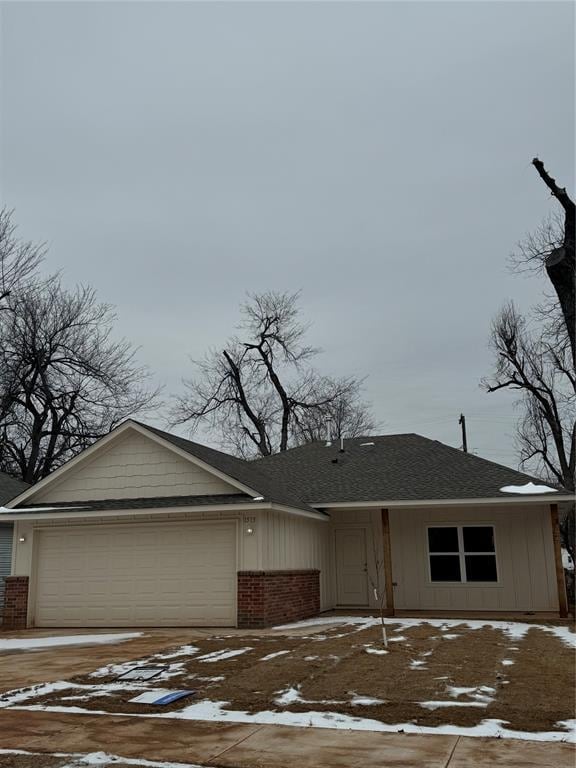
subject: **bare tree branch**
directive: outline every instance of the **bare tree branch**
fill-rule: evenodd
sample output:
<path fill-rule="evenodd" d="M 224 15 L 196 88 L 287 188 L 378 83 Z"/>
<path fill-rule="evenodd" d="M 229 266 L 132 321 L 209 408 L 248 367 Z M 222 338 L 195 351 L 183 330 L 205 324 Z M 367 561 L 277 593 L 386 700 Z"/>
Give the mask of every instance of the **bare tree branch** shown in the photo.
<path fill-rule="evenodd" d="M 13 290 L 7 300 L 6 312 L 0 313 L 0 468 L 31 483 L 38 481 L 126 418 L 145 412 L 157 404 L 158 393 L 147 388 L 148 372 L 135 363 L 135 352 L 127 341 L 112 339 L 114 315 L 110 306 L 98 303 L 92 288 L 78 288 L 73 291 L 64 290 L 58 278 L 52 278 L 30 290 Z"/>
<path fill-rule="evenodd" d="M 368 405 L 360 401 L 361 382 L 354 377 L 336 379 L 320 376 L 309 363 L 319 353 L 318 349 L 306 344 L 305 339 L 309 326 L 300 321 L 299 293 L 267 293 L 253 295 L 241 306 L 243 338 L 231 338 L 222 353 L 212 349 L 203 360 L 194 362 L 197 376 L 185 382 L 185 394 L 178 398 L 172 411 L 173 423 L 188 424 L 193 431 L 203 424 L 209 424 L 213 432 L 219 433 L 222 445 L 245 457 L 256 455 L 266 456 L 278 451 L 284 451 L 295 443 L 325 437 L 327 421 L 331 418 L 340 431 L 352 435 L 352 431 L 365 428 L 368 432 L 374 423 Z"/>
<path fill-rule="evenodd" d="M 4 207 L 0 211 L 0 311 L 5 311 L 8 307 L 7 301 L 13 291 L 18 288 L 22 289 L 26 282 L 32 282 L 37 268 L 45 256 L 45 246 L 23 241 L 17 238 L 15 232 L 17 227 L 12 222 L 12 216 L 13 212 Z"/>

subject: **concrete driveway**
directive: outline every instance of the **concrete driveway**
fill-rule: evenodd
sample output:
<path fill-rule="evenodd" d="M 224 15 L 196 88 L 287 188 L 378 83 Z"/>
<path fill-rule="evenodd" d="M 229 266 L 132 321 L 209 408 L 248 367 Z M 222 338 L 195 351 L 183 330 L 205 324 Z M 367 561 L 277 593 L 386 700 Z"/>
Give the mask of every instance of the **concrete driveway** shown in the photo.
<path fill-rule="evenodd" d="M 57 753 L 92 753 L 101 751 L 126 758 L 185 763 L 226 768 L 293 768 L 295 761 L 303 768 L 347 767 L 352 768 L 409 768 L 482 768 L 490 766 L 549 768 L 574 768 L 575 748 L 569 744 L 499 739 L 472 738 L 447 735 L 414 735 L 253 724 L 182 721 L 158 718 L 3 709 L 0 713 L 0 750 L 26 750 L 48 756 Z M 102 665 L 137 659 L 176 645 L 190 643 L 223 630 L 146 630 L 142 636 L 117 644 L 56 647 L 37 651 L 0 653 L 0 690 L 9 690 L 89 672 Z M 82 636 L 99 632 L 69 632 L 51 632 L 1 633 L 0 639 L 44 637 L 61 634 Z M 0 766 L 7 765 L 19 768 L 18 756 L 0 755 Z M 71 764 L 69 759 L 56 759 L 55 766 Z M 37 757 L 32 764 L 41 766 L 43 758 Z M 244 633 L 226 630 L 228 635 Z"/>

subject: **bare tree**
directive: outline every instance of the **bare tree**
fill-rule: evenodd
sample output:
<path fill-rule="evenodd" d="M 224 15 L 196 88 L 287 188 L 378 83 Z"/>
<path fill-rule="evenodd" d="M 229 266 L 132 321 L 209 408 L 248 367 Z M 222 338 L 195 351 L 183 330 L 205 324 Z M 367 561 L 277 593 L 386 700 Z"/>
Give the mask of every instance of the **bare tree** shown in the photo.
<path fill-rule="evenodd" d="M 0 310 L 5 310 L 9 307 L 7 300 L 15 289 L 21 289 L 26 281 L 31 281 L 39 264 L 43 260 L 45 252 L 45 246 L 23 241 L 17 238 L 15 233 L 16 227 L 12 222 L 12 212 L 5 207 L 0 210 Z"/>
<path fill-rule="evenodd" d="M 539 159 L 535 158 L 532 163 L 563 211 L 549 214 L 536 230 L 519 243 L 517 251 L 511 258 L 513 270 L 541 272 L 548 277 L 554 290 L 552 294 L 545 294 L 542 303 L 533 309 L 528 320 L 519 314 L 513 304 L 506 305 L 497 316 L 492 329 L 492 344 L 496 354 L 495 374 L 482 382 L 490 393 L 504 388 L 518 391 L 522 416 L 518 424 L 517 439 L 521 466 L 574 492 L 576 464 L 576 368 L 575 345 L 576 322 L 575 311 L 575 243 L 576 211 L 574 203 L 564 188 L 560 188 Z M 575 552 L 575 505 L 569 505 L 560 521 L 563 544 L 574 558 Z"/>
<path fill-rule="evenodd" d="M 294 434 L 297 443 L 303 443 L 321 440 L 327 437 L 332 440 L 336 440 L 342 437 L 352 438 L 372 434 L 379 426 L 372 413 L 371 406 L 362 400 L 362 381 L 354 378 L 335 380 L 329 379 L 325 381 L 327 394 L 335 390 L 340 390 L 341 394 L 334 399 L 328 398 L 326 404 L 314 409 L 306 409 L 295 421 Z"/>
<path fill-rule="evenodd" d="M 560 322 L 556 324 L 557 335 L 567 335 L 571 350 L 573 367 L 576 360 L 576 329 L 575 290 L 576 268 L 575 242 L 576 226 L 576 207 L 565 188 L 559 187 L 554 178 L 550 176 L 541 160 L 534 158 L 532 164 L 556 201 L 561 205 L 562 213 L 556 211 L 544 219 L 539 227 L 518 244 L 518 250 L 511 258 L 513 266 L 520 271 L 528 270 L 541 271 L 548 276 L 557 298 Z M 556 314 L 548 302 L 544 308 L 545 315 Z"/>
<path fill-rule="evenodd" d="M 148 373 L 134 362 L 134 351 L 128 342 L 112 339 L 114 315 L 109 305 L 98 303 L 92 288 L 63 289 L 58 278 L 52 277 L 32 291 L 14 291 L 6 298 L 8 311 L 0 314 L 0 400 L 2 404 L 0 444 L 0 468 L 30 483 L 36 482 L 110 430 L 126 417 L 146 411 L 156 403 L 157 393 L 147 387 Z"/>
<path fill-rule="evenodd" d="M 388 649 L 388 644 L 387 631 L 385 619 L 386 615 L 386 593 L 384 583 L 385 578 L 383 557 L 377 546 L 375 538 L 373 536 L 373 553 L 375 568 L 374 577 L 366 568 L 369 583 L 378 606 L 381 628 L 382 643 L 385 649 Z"/>
<path fill-rule="evenodd" d="M 528 329 L 526 319 L 519 314 L 512 303 L 503 308 L 495 320 L 492 331 L 492 345 L 496 353 L 495 375 L 483 381 L 488 393 L 505 389 L 519 391 L 518 404 L 523 412 L 518 424 L 516 440 L 522 468 L 534 470 L 534 474 L 559 484 L 573 492 L 576 463 L 576 378 L 568 339 L 555 341 L 546 326 L 537 333 Z M 562 543 L 574 560 L 576 553 L 575 505 L 571 504 L 563 508 L 560 523 Z M 567 584 L 570 603 L 574 602 L 574 574 L 567 574 Z"/>
<path fill-rule="evenodd" d="M 172 412 L 174 424 L 188 424 L 193 432 L 200 424 L 209 424 L 213 431 L 219 434 L 222 445 L 245 457 L 269 455 L 286 449 L 313 432 L 312 425 L 316 419 L 325 418 L 330 406 L 339 403 L 343 414 L 345 402 L 360 410 L 359 395 L 360 382 L 354 377 L 333 379 L 320 375 L 311 365 L 311 361 L 320 351 L 305 342 L 308 325 L 300 321 L 299 293 L 267 292 L 253 295 L 241 307 L 242 321 L 240 327 L 242 335 L 231 338 L 223 351 L 211 350 L 203 360 L 194 362 L 197 376 L 184 382 L 186 391 L 176 402 Z M 363 412 L 368 424 L 368 406 L 362 404 Z"/>
<path fill-rule="evenodd" d="M 495 375 L 483 381 L 488 392 L 506 389 L 519 391 L 524 413 L 519 425 L 518 441 L 522 466 L 531 465 L 541 475 L 548 478 L 570 490 L 574 490 L 574 475 L 576 467 L 576 376 L 571 363 L 569 346 L 555 344 L 543 330 L 537 334 L 528 330 L 525 318 L 520 315 L 512 302 L 503 308 L 493 323 L 491 343 L 496 353 Z"/>

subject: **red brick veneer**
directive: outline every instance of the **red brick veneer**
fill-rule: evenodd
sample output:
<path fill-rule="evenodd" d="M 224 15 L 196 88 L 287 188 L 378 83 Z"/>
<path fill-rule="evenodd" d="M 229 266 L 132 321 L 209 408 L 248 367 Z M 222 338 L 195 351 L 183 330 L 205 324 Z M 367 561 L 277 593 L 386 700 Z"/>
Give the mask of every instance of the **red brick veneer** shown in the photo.
<path fill-rule="evenodd" d="M 27 612 L 29 581 L 29 576 L 7 576 L 5 580 L 4 609 L 2 619 L 2 627 L 5 629 L 22 629 L 27 627 Z"/>
<path fill-rule="evenodd" d="M 238 628 L 259 628 L 309 618 L 320 613 L 320 571 L 312 569 L 304 570 L 248 571 L 238 572 Z"/>

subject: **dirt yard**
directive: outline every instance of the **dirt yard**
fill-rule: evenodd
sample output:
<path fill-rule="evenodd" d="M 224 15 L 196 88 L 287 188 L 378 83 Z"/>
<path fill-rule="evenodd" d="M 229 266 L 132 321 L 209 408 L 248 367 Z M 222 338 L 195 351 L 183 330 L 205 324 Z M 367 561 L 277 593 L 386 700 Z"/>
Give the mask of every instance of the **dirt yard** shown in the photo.
<path fill-rule="evenodd" d="M 502 720 L 509 730 L 532 732 L 563 732 L 562 722 L 574 718 L 574 650 L 547 627 L 532 626 L 525 633 L 488 626 L 473 628 L 456 621 L 435 624 L 401 622 L 389 623 L 389 652 L 383 652 L 379 627 L 362 625 L 311 626 L 305 635 L 266 634 L 219 636 L 195 639 L 191 646 L 168 648 L 157 654 L 139 661 L 169 665 L 168 672 L 148 682 L 118 681 L 119 672 L 137 666 L 137 661 L 68 678 L 64 689 L 43 693 L 41 688 L 11 705 L 76 708 L 86 711 L 150 715 L 158 713 L 194 718 L 194 706 L 207 702 L 225 711 L 256 713 L 332 713 L 389 724 L 408 724 L 431 727 L 450 725 L 473 727 L 485 720 Z M 129 701 L 140 693 L 156 688 L 194 690 L 194 695 L 163 707 Z M 0 695 L 0 704 L 10 705 L 12 694 Z"/>

